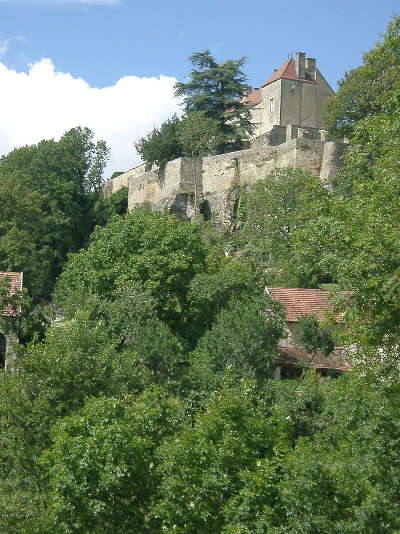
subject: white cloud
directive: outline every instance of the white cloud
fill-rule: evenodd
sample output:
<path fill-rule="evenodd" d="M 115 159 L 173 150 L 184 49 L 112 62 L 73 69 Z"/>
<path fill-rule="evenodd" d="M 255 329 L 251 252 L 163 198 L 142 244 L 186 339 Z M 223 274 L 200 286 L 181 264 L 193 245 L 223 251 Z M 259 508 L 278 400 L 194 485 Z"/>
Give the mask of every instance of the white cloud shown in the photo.
<path fill-rule="evenodd" d="M 99 139 L 105 139 L 112 151 L 111 160 L 106 172 L 106 176 L 117 170 L 127 170 L 138 164 L 140 160 L 134 149 L 134 141 L 177 111 L 178 103 L 173 94 L 174 78 L 165 76 L 146 78 L 126 76 L 117 81 L 115 85 L 103 88 L 92 87 L 85 81 L 67 73 L 57 72 L 50 59 L 43 59 L 30 66 L 28 73 L 13 71 L 0 61 L 0 155 L 5 154 L 16 147 L 39 142 L 41 139 L 52 138 L 58 139 L 66 130 L 79 125 L 89 127 Z"/>
<path fill-rule="evenodd" d="M 15 37 L 11 37 L 4 39 L 0 39 L 0 57 L 4 56 L 7 52 L 12 42 L 16 42 L 16 41 L 20 42 L 24 42 L 26 39 L 22 36 L 13 36 Z M 1 2 L 1 0 L 0 0 L 0 4 Z"/>

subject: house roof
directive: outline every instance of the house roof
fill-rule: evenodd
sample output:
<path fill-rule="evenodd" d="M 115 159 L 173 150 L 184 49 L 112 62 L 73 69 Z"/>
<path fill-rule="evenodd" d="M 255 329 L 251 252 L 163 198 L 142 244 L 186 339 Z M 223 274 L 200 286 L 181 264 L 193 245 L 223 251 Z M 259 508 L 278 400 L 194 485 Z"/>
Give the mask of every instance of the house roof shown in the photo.
<path fill-rule="evenodd" d="M 330 369 L 338 371 L 345 371 L 351 369 L 351 364 L 346 358 L 345 351 L 341 348 L 336 348 L 335 351 L 328 356 L 325 356 L 321 351 L 317 351 L 315 356 L 308 354 L 303 348 L 290 346 L 279 346 L 278 349 L 279 355 L 276 360 L 277 365 L 296 365 L 300 362 L 309 363 L 310 367 L 316 369 Z"/>
<path fill-rule="evenodd" d="M 262 98 L 261 88 L 260 90 L 260 88 L 253 91 L 246 97 L 242 100 L 243 103 L 249 105 L 256 105 L 260 103 Z"/>
<path fill-rule="evenodd" d="M 331 301 L 329 300 L 327 291 L 319 289 L 305 289 L 291 288 L 272 287 L 266 288 L 271 297 L 283 305 L 287 322 L 297 322 L 302 315 L 309 314 L 315 314 L 319 320 L 325 320 L 325 311 L 333 309 Z"/>
<path fill-rule="evenodd" d="M 268 79 L 260 88 L 255 90 L 246 97 L 242 102 L 248 105 L 258 105 L 261 101 L 261 89 L 274 82 L 280 79 L 285 79 L 310 83 L 316 84 L 316 81 L 308 77 L 306 72 L 305 78 L 299 78 L 296 69 L 295 60 L 292 58 L 288 58 L 283 64 L 280 68 L 275 70 L 273 74 Z"/>
<path fill-rule="evenodd" d="M 288 58 L 283 64 L 280 68 L 275 70 L 274 72 L 262 86 L 264 87 L 277 80 L 282 79 L 286 79 L 305 82 L 312 83 L 317 83 L 306 75 L 306 78 L 299 78 L 296 70 L 295 61 L 293 58 Z"/>
<path fill-rule="evenodd" d="M 0 281 L 6 278 L 10 278 L 11 285 L 10 286 L 10 294 L 13 295 L 22 290 L 23 286 L 23 272 L 6 272 L 0 271 Z M 16 311 L 7 309 L 2 312 L 2 315 L 13 315 Z"/>

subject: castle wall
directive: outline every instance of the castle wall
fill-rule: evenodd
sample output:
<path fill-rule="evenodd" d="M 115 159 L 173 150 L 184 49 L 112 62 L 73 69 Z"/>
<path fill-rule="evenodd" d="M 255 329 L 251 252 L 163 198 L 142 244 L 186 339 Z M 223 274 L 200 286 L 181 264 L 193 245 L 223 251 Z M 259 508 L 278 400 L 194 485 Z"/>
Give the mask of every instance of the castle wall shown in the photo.
<path fill-rule="evenodd" d="M 346 149 L 347 145 L 345 143 L 341 143 L 330 141 L 324 144 L 324 148 L 321 168 L 320 177 L 321 181 L 328 189 L 332 189 L 333 179 L 340 169 Z"/>
<path fill-rule="evenodd" d="M 277 168 L 293 167 L 308 171 L 320 178 L 326 187 L 331 187 L 333 177 L 339 170 L 346 145 L 340 142 L 326 141 L 326 132 L 315 128 L 290 125 L 286 127 L 277 126 L 251 142 L 251 148 L 196 160 L 189 158 L 179 158 L 170 162 L 161 170 L 156 168 L 143 173 L 144 165 L 120 176 L 111 184 L 106 184 L 106 188 L 114 192 L 127 183 L 129 188 L 128 207 L 129 211 L 139 204 L 147 204 L 153 209 L 172 212 L 185 219 L 190 219 L 194 213 L 194 205 L 197 201 L 197 207 L 205 216 L 214 218 L 216 222 L 224 226 L 233 227 L 237 209 L 238 197 L 241 186 L 250 186 Z"/>
<path fill-rule="evenodd" d="M 112 179 L 109 179 L 104 185 L 105 196 L 108 197 L 110 196 L 123 187 L 129 187 L 129 182 L 131 178 L 137 177 L 141 175 L 146 172 L 146 164 L 141 165 L 136 167 Z"/>
<path fill-rule="evenodd" d="M 261 178 L 265 176 L 274 169 L 280 167 L 296 166 L 296 139 L 275 147 L 266 146 L 205 158 L 203 160 L 203 192 L 205 193 L 226 190 L 235 185 L 251 185 Z"/>
<path fill-rule="evenodd" d="M 147 203 L 156 207 L 165 203 L 165 200 L 173 197 L 181 193 L 194 193 L 194 186 L 197 181 L 197 193 L 200 194 L 202 190 L 202 160 L 194 161 L 190 158 L 179 158 L 167 163 L 164 169 L 155 169 L 129 178 L 128 210 L 139 204 Z"/>

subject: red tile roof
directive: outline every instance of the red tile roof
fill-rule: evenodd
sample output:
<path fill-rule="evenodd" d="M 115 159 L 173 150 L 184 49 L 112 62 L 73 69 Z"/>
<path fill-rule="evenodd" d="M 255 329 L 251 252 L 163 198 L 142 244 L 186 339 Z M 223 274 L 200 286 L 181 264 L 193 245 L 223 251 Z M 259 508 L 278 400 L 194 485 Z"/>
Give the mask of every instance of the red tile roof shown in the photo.
<path fill-rule="evenodd" d="M 273 299 L 281 303 L 284 308 L 287 322 L 296 322 L 303 314 L 315 314 L 319 320 L 325 320 L 325 311 L 332 310 L 332 304 L 328 297 L 327 291 L 318 289 L 305 289 L 291 288 L 271 287 L 266 289 Z"/>
<path fill-rule="evenodd" d="M 254 90 L 256 91 L 251 92 L 249 96 L 245 97 L 242 101 L 244 104 L 251 105 L 256 105 L 260 103 L 262 98 L 261 89 Z"/>
<path fill-rule="evenodd" d="M 295 61 L 292 57 L 291 59 L 286 60 L 282 66 L 274 72 L 270 78 L 261 86 L 264 87 L 277 80 L 282 79 L 286 79 L 298 81 L 302 81 L 310 83 L 316 83 L 315 80 L 308 78 L 301 79 L 299 78 L 296 70 Z"/>
<path fill-rule="evenodd" d="M 303 348 L 290 346 L 278 346 L 279 357 L 276 360 L 276 364 L 281 365 L 295 365 L 301 362 L 309 363 L 310 367 L 316 369 L 330 369 L 340 371 L 345 371 L 351 369 L 351 364 L 345 357 L 345 351 L 341 348 L 336 348 L 334 352 L 328 356 L 326 356 L 320 351 L 314 356 L 307 353 Z"/>
<path fill-rule="evenodd" d="M 5 278 L 9 278 L 11 283 L 10 290 L 10 294 L 13 295 L 22 290 L 23 286 L 23 272 L 4 272 L 0 271 L 0 280 Z M 10 315 L 16 312 L 10 310 L 6 310 L 1 314 L 6 315 Z"/>
<path fill-rule="evenodd" d="M 295 64 L 295 60 L 292 58 L 288 58 L 280 68 L 275 70 L 275 71 L 271 76 L 261 87 L 265 87 L 270 84 L 277 80 L 281 79 L 285 79 L 310 83 L 316 83 L 315 80 L 308 78 L 306 73 L 306 78 L 302 79 L 298 77 Z M 248 96 L 241 101 L 244 103 L 250 105 L 258 105 L 261 101 L 261 88 L 255 90 Z"/>

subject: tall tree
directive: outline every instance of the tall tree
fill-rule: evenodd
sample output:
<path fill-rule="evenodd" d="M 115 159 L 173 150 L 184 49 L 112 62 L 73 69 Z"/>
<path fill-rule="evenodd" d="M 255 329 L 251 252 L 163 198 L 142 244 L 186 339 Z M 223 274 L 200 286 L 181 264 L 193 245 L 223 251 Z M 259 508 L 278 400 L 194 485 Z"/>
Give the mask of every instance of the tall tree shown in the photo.
<path fill-rule="evenodd" d="M 248 87 L 245 75 L 241 69 L 246 61 L 245 57 L 235 60 L 230 60 L 223 62 L 217 62 L 208 49 L 191 55 L 189 59 L 193 67 L 190 73 L 188 82 L 178 82 L 175 86 L 175 95 L 183 98 L 183 105 L 186 113 L 199 112 L 204 112 L 206 116 L 216 120 L 226 142 L 237 142 L 248 136 L 254 130 L 251 122 L 249 108 L 242 103 L 241 99 Z"/>
<path fill-rule="evenodd" d="M 178 141 L 177 134 L 177 128 L 180 121 L 176 114 L 162 123 L 159 127 L 155 127 L 146 135 L 140 138 L 135 144 L 135 148 L 150 170 L 153 164 L 162 167 L 168 162 L 182 155 L 181 147 Z"/>
<path fill-rule="evenodd" d="M 339 91 L 327 101 L 325 118 L 330 134 L 339 137 L 351 137 L 359 120 L 372 116 L 378 113 L 393 113 L 399 104 L 393 98 L 388 98 L 388 94 L 399 84 L 400 74 L 400 16 L 394 16 L 385 33 L 382 41 L 378 42 L 372 50 L 364 54 L 364 64 L 346 73 L 344 78 L 339 81 Z"/>
<path fill-rule="evenodd" d="M 317 262 L 314 254 L 309 254 L 309 248 L 303 250 L 297 246 L 297 234 L 306 232 L 312 221 L 317 221 L 328 212 L 329 202 L 329 195 L 319 180 L 312 175 L 298 169 L 287 168 L 274 170 L 265 179 L 258 181 L 245 197 L 244 222 L 240 239 L 244 239 L 246 248 L 250 254 L 268 268 L 269 283 L 276 283 L 283 284 L 293 287 L 314 287 L 323 281 L 329 274 L 329 270 L 323 265 Z"/>
<path fill-rule="evenodd" d="M 194 206 L 195 214 L 197 213 L 198 187 L 198 172 L 196 163 L 196 159 L 204 156 L 223 142 L 223 138 L 219 130 L 219 126 L 217 121 L 206 116 L 204 112 L 192 112 L 178 124 L 178 139 L 183 155 L 191 157 L 192 161 L 194 178 Z"/>
<path fill-rule="evenodd" d="M 93 142 L 93 132 L 86 128 L 74 128 L 64 134 L 58 142 L 52 140 L 42 141 L 36 145 L 22 147 L 13 151 L 0 159 L 0 270 L 20 270 L 26 273 L 25 282 L 34 297 L 47 297 L 51 291 L 56 278 L 60 272 L 68 252 L 75 251 L 84 246 L 93 227 L 93 204 L 101 195 L 100 189 L 105 165 L 107 161 L 109 152 L 103 141 Z"/>

